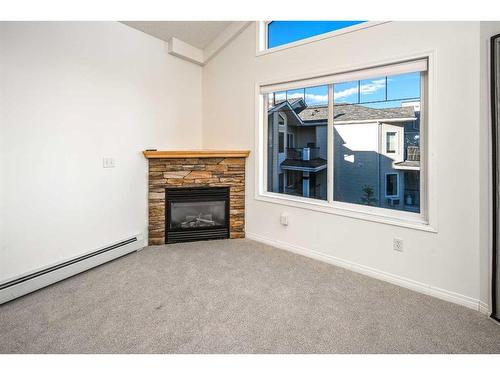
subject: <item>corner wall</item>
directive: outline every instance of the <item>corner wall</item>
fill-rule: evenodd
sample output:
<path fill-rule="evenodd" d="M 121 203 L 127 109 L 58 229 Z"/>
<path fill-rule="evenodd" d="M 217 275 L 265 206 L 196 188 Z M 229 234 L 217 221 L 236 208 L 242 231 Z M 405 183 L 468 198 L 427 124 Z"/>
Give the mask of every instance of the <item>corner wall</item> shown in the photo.
<path fill-rule="evenodd" d="M 246 232 L 249 237 L 337 264 L 477 309 L 489 293 L 483 272 L 486 266 L 484 254 L 488 252 L 484 228 L 489 221 L 484 191 L 484 176 L 488 174 L 487 152 L 484 148 L 485 133 L 480 122 L 480 72 L 480 22 L 393 22 L 368 29 L 257 57 L 255 53 L 256 34 L 255 25 L 250 26 L 203 68 L 203 148 L 240 148 L 253 150 L 247 162 L 246 208 Z M 409 55 L 434 51 L 435 72 L 434 115 L 428 124 L 435 129 L 432 150 L 436 164 L 436 194 L 430 197 L 437 203 L 437 233 L 431 233 L 255 200 L 255 82 L 346 68 L 349 64 L 368 65 L 391 58 L 397 61 Z M 392 250 L 393 237 L 403 238 L 405 250 L 402 254 Z M 289 227 L 279 225 L 280 214 L 285 211 L 289 214 Z"/>
<path fill-rule="evenodd" d="M 149 148 L 165 149 L 196 148 L 201 147 L 201 67 L 168 55 L 165 42 L 117 22 L 0 22 L 0 281 L 100 248 L 137 234 L 147 235 L 147 161 L 140 151 Z M 117 168 L 103 169 L 103 157 L 115 157 Z"/>

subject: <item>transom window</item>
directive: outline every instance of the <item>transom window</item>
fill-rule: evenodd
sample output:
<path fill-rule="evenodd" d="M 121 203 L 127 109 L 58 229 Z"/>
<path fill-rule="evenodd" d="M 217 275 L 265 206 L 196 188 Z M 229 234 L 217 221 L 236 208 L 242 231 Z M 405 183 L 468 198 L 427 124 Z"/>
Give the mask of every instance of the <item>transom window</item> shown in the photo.
<path fill-rule="evenodd" d="M 334 31 L 343 29 L 366 22 L 364 21 L 273 21 L 268 23 L 267 24 L 267 48 L 273 48 L 308 38 Z"/>
<path fill-rule="evenodd" d="M 262 193 L 303 202 L 319 202 L 327 206 L 420 221 L 426 221 L 423 209 L 425 170 L 420 158 L 424 153 L 422 140 L 425 129 L 423 122 L 425 107 L 424 102 L 427 72 L 427 59 L 422 59 L 352 72 L 336 74 L 290 82 L 261 86 L 260 90 L 265 104 L 263 116 L 265 148 Z"/>

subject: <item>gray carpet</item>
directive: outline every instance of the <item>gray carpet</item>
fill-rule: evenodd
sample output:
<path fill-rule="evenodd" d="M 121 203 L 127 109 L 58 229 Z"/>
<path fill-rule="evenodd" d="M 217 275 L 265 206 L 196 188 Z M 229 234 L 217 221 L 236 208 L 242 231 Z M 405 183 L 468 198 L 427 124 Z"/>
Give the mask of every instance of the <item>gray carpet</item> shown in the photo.
<path fill-rule="evenodd" d="M 5 353 L 500 353 L 500 326 L 478 312 L 323 263 L 247 240 L 224 240 L 173 245 L 147 248 L 0 306 L 0 352 Z"/>

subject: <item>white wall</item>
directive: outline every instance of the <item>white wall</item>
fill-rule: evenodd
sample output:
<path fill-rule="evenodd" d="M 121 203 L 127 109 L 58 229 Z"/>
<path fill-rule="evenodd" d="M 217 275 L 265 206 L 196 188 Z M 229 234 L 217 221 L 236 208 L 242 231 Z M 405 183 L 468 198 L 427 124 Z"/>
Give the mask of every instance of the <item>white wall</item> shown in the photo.
<path fill-rule="evenodd" d="M 435 137 L 431 141 L 430 152 L 434 154 L 436 194 L 430 198 L 436 202 L 437 233 L 426 232 L 260 201 L 254 198 L 255 154 L 252 153 L 247 163 L 247 213 L 246 230 L 249 237 L 258 238 L 291 249 L 295 249 L 351 266 L 442 297 L 477 308 L 480 300 L 486 301 L 489 291 L 482 271 L 488 267 L 483 255 L 489 251 L 484 240 L 483 226 L 488 223 L 487 202 L 483 196 L 485 183 L 483 177 L 488 174 L 487 151 L 485 147 L 485 130 L 480 127 L 480 53 L 480 22 L 393 22 L 372 28 L 261 56 L 255 57 L 255 25 L 249 27 L 203 68 L 203 146 L 207 148 L 229 147 L 255 150 L 255 82 L 263 81 L 346 68 L 353 64 L 369 66 L 383 60 L 392 59 L 396 60 L 420 53 L 434 51 L 435 73 L 434 112 L 429 124 Z M 396 252 L 392 249 L 394 236 L 404 240 L 404 253 Z M 288 211 L 290 226 L 284 227 L 279 224 L 279 216 L 282 211 Z"/>
<path fill-rule="evenodd" d="M 168 55 L 165 43 L 118 22 L 18 23 L 1 22 L 0 27 L 0 169 L 0 281 L 81 254 L 139 233 L 147 233 L 147 163 L 140 151 L 147 148 L 169 149 L 182 148 L 196 148 L 201 146 L 201 67 Z M 106 156 L 114 157 L 118 166 L 113 169 L 102 169 L 102 158 Z"/>

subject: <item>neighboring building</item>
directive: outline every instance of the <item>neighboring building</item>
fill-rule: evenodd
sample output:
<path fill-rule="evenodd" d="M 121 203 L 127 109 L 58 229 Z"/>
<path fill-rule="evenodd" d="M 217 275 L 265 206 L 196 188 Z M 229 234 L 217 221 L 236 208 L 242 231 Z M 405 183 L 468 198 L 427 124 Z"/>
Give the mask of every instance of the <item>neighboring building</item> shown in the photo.
<path fill-rule="evenodd" d="M 420 110 L 418 102 L 405 102 L 398 108 L 377 109 L 355 104 L 334 104 L 334 200 L 418 212 L 420 204 L 420 186 L 419 120 Z M 269 149 L 268 156 L 268 191 L 327 200 L 327 125 L 328 109 L 327 105 L 307 106 L 302 97 L 274 103 L 268 110 Z"/>

